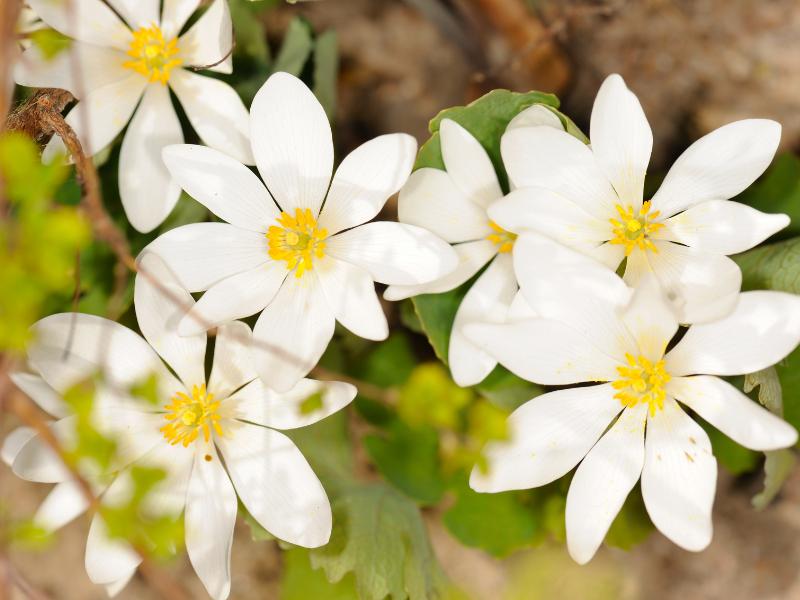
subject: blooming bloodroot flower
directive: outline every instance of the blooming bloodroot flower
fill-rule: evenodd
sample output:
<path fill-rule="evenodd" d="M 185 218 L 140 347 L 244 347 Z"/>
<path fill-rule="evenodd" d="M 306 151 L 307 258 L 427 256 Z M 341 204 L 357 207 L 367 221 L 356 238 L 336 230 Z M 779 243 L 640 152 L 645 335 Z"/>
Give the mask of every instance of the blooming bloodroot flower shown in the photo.
<path fill-rule="evenodd" d="M 475 282 L 459 305 L 451 332 L 448 351 L 448 361 L 453 378 L 460 386 L 473 385 L 484 379 L 496 365 L 496 361 L 465 338 L 462 331 L 465 324 L 476 321 L 502 321 L 508 318 L 509 311 L 518 289 L 510 255 L 516 235 L 503 229 L 490 219 L 486 212 L 504 196 L 490 158 L 478 140 L 454 120 L 443 119 L 439 129 L 442 157 L 446 171 L 433 168 L 422 168 L 415 171 L 401 191 L 398 206 L 399 221 L 426 228 L 452 244 L 460 262 L 454 270 L 433 281 L 413 286 L 394 285 L 387 289 L 384 296 L 391 301 L 422 294 L 446 292 L 463 284 L 489 263 L 488 267 Z M 562 129 L 561 122 L 555 114 L 543 106 L 535 105 L 520 113 L 509 125 L 509 129 L 540 125 Z"/>
<path fill-rule="evenodd" d="M 569 553 L 579 564 L 591 560 L 631 489 L 641 477 L 642 496 L 651 520 L 664 535 L 686 550 L 699 551 L 710 543 L 712 532 L 711 516 L 717 468 L 707 433 L 680 407 L 680 402 L 741 445 L 760 451 L 792 446 L 797 440 L 797 432 L 784 421 L 761 407 L 720 377 L 758 371 L 784 358 L 800 341 L 800 296 L 770 291 L 743 292 L 731 313 L 720 320 L 692 326 L 670 350 L 669 346 L 678 329 L 678 322 L 656 283 L 645 279 L 627 304 L 628 291 L 608 278 L 594 277 L 585 257 L 562 246 L 561 264 L 572 264 L 566 277 L 583 274 L 588 277 L 565 291 L 542 292 L 541 280 L 527 278 L 535 269 L 519 273 L 522 291 L 530 305 L 560 319 L 535 318 L 511 324 L 471 324 L 465 333 L 518 376 L 545 385 L 595 384 L 545 393 L 520 406 L 509 418 L 510 441 L 487 446 L 488 472 L 472 471 L 470 486 L 483 493 L 542 486 L 565 475 L 578 464 L 567 495 L 566 526 Z M 558 245 L 545 237 L 537 241 L 559 253 Z"/>
<path fill-rule="evenodd" d="M 182 128 L 170 99 L 169 88 L 175 93 L 191 124 L 205 143 L 249 164 L 253 162 L 248 140 L 248 117 L 246 108 L 233 88 L 222 81 L 194 73 L 200 69 L 224 73 L 231 73 L 232 26 L 227 1 L 217 0 L 182 36 L 180 31 L 200 1 L 165 2 L 161 13 L 159 0 L 109 0 L 107 5 L 99 0 L 63 1 L 30 0 L 29 4 L 46 24 L 73 39 L 70 48 L 49 61 L 35 46 L 25 52 L 17 65 L 15 80 L 22 86 L 65 88 L 81 100 L 67 115 L 67 122 L 76 132 L 86 153 L 92 156 L 109 145 L 130 120 L 122 145 L 119 161 L 119 182 L 120 196 L 128 219 L 137 230 L 147 232 L 159 225 L 174 207 L 181 192 L 162 163 L 161 149 L 167 145 L 183 142 Z M 45 150 L 45 158 L 64 151 L 63 142 L 55 136 Z"/>
<path fill-rule="evenodd" d="M 254 156 L 264 183 L 241 163 L 214 150 L 192 145 L 172 146 L 164 150 L 164 159 L 174 178 L 187 192 L 226 222 L 191 224 L 171 230 L 155 240 L 150 248 L 166 261 L 188 290 L 206 292 L 180 324 L 179 333 L 190 335 L 227 321 L 261 312 L 254 329 L 256 367 L 261 377 L 280 392 L 290 388 L 316 364 L 331 338 L 336 320 L 358 336 L 379 341 L 388 335 L 388 325 L 374 289 L 374 282 L 413 285 L 432 280 L 455 268 L 456 256 L 447 244 L 423 228 L 392 222 L 371 222 L 387 200 L 406 181 L 416 153 L 416 141 L 404 134 L 383 135 L 362 145 L 345 158 L 331 180 L 333 149 L 330 125 L 321 105 L 301 80 L 282 72 L 271 76 L 254 98 L 251 114 L 251 132 Z"/>
<path fill-rule="evenodd" d="M 643 202 L 643 185 L 652 147 L 652 132 L 638 100 L 618 75 L 610 75 L 599 90 L 591 116 L 591 148 L 562 131 L 544 127 L 510 130 L 502 137 L 502 155 L 512 183 L 519 189 L 489 210 L 490 217 L 502 227 L 516 233 L 531 229 L 593 256 L 615 270 L 626 257 L 624 280 L 633 286 L 645 275 L 653 274 L 677 310 L 679 323 L 701 322 L 720 317 L 733 308 L 741 285 L 741 270 L 728 256 L 751 248 L 790 223 L 786 214 L 769 215 L 728 199 L 742 192 L 767 168 L 778 146 L 781 128 L 777 122 L 761 119 L 742 120 L 726 125 L 698 140 L 680 156 L 651 200 Z M 540 265 L 549 257 L 530 255 L 525 259 Z"/>
<path fill-rule="evenodd" d="M 112 506 L 127 499 L 131 489 L 130 464 L 158 467 L 166 472 L 166 478 L 147 498 L 145 507 L 161 515 L 184 515 L 186 545 L 190 560 L 212 598 L 225 599 L 230 591 L 230 554 L 238 499 L 265 529 L 290 543 L 313 548 L 327 543 L 331 530 L 331 510 L 325 491 L 299 450 L 279 429 L 291 429 L 314 423 L 348 404 L 356 394 L 351 384 L 304 379 L 284 395 L 275 393 L 256 377 L 250 362 L 250 328 L 242 322 L 231 322 L 218 329 L 210 379 L 205 376 L 206 333 L 180 337 L 175 328 L 183 313 L 192 300 L 157 258 L 151 254 L 142 259 L 141 266 L 159 285 L 137 274 L 135 304 L 138 323 L 147 341 L 115 322 L 84 314 L 58 314 L 43 319 L 34 326 L 35 342 L 28 351 L 29 364 L 47 384 L 30 375 L 17 375 L 24 384 L 31 380 L 39 385 L 19 386 L 61 419 L 51 426 L 54 435 L 68 447 L 75 424 L 55 395 L 98 372 L 104 377 L 95 397 L 94 418 L 99 430 L 118 442 L 116 460 L 105 475 L 104 505 Z M 59 483 L 59 504 L 50 503 L 44 523 L 64 523 L 85 509 L 85 503 L 59 460 L 39 437 L 22 430 L 4 448 L 4 459 L 12 461 L 14 473 L 28 480 Z M 86 549 L 86 570 L 94 583 L 123 586 L 140 562 L 138 555 L 123 541 L 107 537 L 101 516 L 94 516 Z M 154 374 L 162 406 L 131 397 L 125 390 Z M 303 401 L 317 395 L 321 407 L 313 411 L 302 410 Z"/>

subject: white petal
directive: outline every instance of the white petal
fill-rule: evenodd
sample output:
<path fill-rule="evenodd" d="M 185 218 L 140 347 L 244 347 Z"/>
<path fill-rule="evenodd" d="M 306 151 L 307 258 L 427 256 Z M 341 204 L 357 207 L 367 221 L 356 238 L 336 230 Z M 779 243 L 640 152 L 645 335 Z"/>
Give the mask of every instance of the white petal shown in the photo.
<path fill-rule="evenodd" d="M 287 391 L 317 364 L 333 334 L 335 319 L 333 312 L 314 273 L 310 272 L 300 278 L 288 277 L 273 300 L 261 314 L 254 328 L 254 351 L 253 358 L 256 369 L 265 384 L 278 391 Z"/>
<path fill-rule="evenodd" d="M 785 421 L 756 403 L 728 382 L 713 376 L 697 376 L 693 377 L 676 377 L 669 382 L 667 390 L 669 394 L 690 408 L 723 433 L 741 445 L 754 450 L 768 451 L 792 446 L 797 442 L 798 436 L 797 431 Z"/>
<path fill-rule="evenodd" d="M 178 332 L 178 324 L 194 303 L 191 295 L 179 285 L 174 275 L 158 256 L 147 251 L 139 260 L 140 267 L 148 274 L 138 273 L 135 280 L 134 305 L 138 323 L 143 335 L 148 342 L 170 366 L 187 388 L 205 383 L 205 372 L 204 365 L 206 349 L 206 337 L 205 332 L 190 336 L 181 336 Z"/>
<path fill-rule="evenodd" d="M 616 214 L 615 207 L 619 200 L 606 176 L 597 165 L 590 148 L 568 133 L 546 127 L 525 127 L 507 131 L 501 139 L 501 152 L 510 179 L 517 188 L 534 186 L 548 189 L 570 200 L 588 213 L 604 221 Z"/>
<path fill-rule="evenodd" d="M 79 484 L 72 480 L 68 480 L 56 485 L 38 508 L 33 520 L 36 525 L 51 531 L 56 530 L 67 524 L 87 510 L 89 505 L 86 496 Z"/>
<path fill-rule="evenodd" d="M 388 335 L 388 323 L 375 290 L 374 281 L 367 271 L 353 264 L 328 257 L 315 263 L 314 269 L 329 305 L 337 320 L 345 327 L 360 337 L 373 340 L 384 340 Z"/>
<path fill-rule="evenodd" d="M 332 256 L 359 266 L 367 270 L 376 282 L 397 285 L 413 285 L 431 282 L 453 271 L 458 263 L 457 256 L 451 246 L 430 232 L 415 226 L 392 222 L 372 222 L 332 236 L 326 240 L 326 252 Z"/>
<path fill-rule="evenodd" d="M 170 85 L 181 103 L 192 126 L 206 145 L 221 151 L 246 164 L 253 164 L 254 160 L 251 151 L 248 127 L 249 115 L 240 97 L 230 85 L 222 81 L 177 68 L 170 77 Z"/>
<path fill-rule="evenodd" d="M 789 225 L 790 219 L 786 214 L 766 214 L 741 203 L 724 200 L 710 200 L 696 205 L 666 220 L 663 232 L 658 232 L 663 238 L 702 250 L 727 255 L 735 254 L 749 249 L 759 244 L 778 231 Z"/>
<path fill-rule="evenodd" d="M 125 588 L 136 573 L 136 569 L 133 569 L 126 575 L 114 582 L 104 585 L 105 591 L 109 598 L 114 598 Z"/>
<path fill-rule="evenodd" d="M 97 584 L 110 584 L 120 580 L 141 563 L 141 559 L 128 543 L 119 539 L 113 539 L 108 536 L 106 527 L 100 515 L 96 514 L 92 520 L 86 544 L 85 567 L 90 580 Z"/>
<path fill-rule="evenodd" d="M 295 208 L 309 208 L 316 217 L 319 211 L 329 185 L 333 168 L 333 145 L 330 125 L 322 106 L 303 82 L 288 73 L 279 72 L 272 75 L 256 94 L 251 107 L 250 127 L 253 151 L 258 169 L 267 186 L 283 210 L 294 215 Z"/>
<path fill-rule="evenodd" d="M 84 99 L 72 108 L 66 118 L 66 122 L 70 125 L 80 140 L 84 154 L 93 155 L 102 150 L 111 143 L 129 121 L 147 84 L 147 80 L 136 72 L 132 75 L 99 88 L 87 94 Z M 66 154 L 65 146 L 60 138 L 54 136 L 45 148 L 43 160 L 48 161 L 58 154 Z"/>
<path fill-rule="evenodd" d="M 591 117 L 590 136 L 593 154 L 597 163 L 611 182 L 623 203 L 637 208 L 641 206 L 645 175 L 649 162 L 653 144 L 653 136 L 647 119 L 636 95 L 627 88 L 621 76 L 612 73 L 604 82 L 600 88 L 594 103 Z"/>
<path fill-rule="evenodd" d="M 683 338 L 667 355 L 667 369 L 673 375 L 709 374 L 714 375 L 735 375 L 755 372 L 777 363 L 792 351 L 800 341 L 800 297 L 787 293 L 767 291 L 753 291 L 742 293 L 733 312 L 723 319 L 691 327 Z"/>
<path fill-rule="evenodd" d="M 215 0 L 202 15 L 178 41 L 181 57 L 185 65 L 195 67 L 205 67 L 209 70 L 227 74 L 232 72 L 233 27 L 227 0 Z"/>
<path fill-rule="evenodd" d="M 257 374 L 252 363 L 252 333 L 248 325 L 239 321 L 234 321 L 221 326 L 217 330 L 212 370 L 209 380 L 208 390 L 219 398 L 225 398 L 248 382 L 256 378 Z"/>
<path fill-rule="evenodd" d="M 12 467 L 14 474 L 24 480 L 43 483 L 58 483 L 71 479 L 71 474 L 60 457 L 39 434 L 33 436 L 17 450 L 13 460 Z M 65 447 L 71 447 L 75 439 L 76 417 L 69 417 L 53 422 L 47 425 L 58 442 Z"/>
<path fill-rule="evenodd" d="M 503 324 L 490 324 L 476 323 L 465 326 L 464 332 L 467 337 L 494 357 L 503 365 L 519 376 L 527 380 L 546 385 L 560 385 L 594 381 L 610 381 L 619 377 L 616 368 L 620 363 L 588 342 L 587 337 L 563 322 L 546 319 L 534 319 L 526 321 Z"/>
<path fill-rule="evenodd" d="M 735 304 L 741 285 L 741 270 L 732 260 L 721 254 L 715 254 L 661 240 L 656 240 L 657 253 L 636 250 L 629 258 L 624 280 L 630 285 L 637 286 L 642 277 L 654 275 L 659 282 L 666 297 L 672 304 L 680 323 L 695 323 L 711 321 L 729 313 Z"/>
<path fill-rule="evenodd" d="M 406 134 L 390 134 L 377 137 L 359 146 L 344 159 L 336 171 L 319 219 L 319 225 L 332 234 L 367 222 L 378 214 L 390 196 L 396 193 L 407 180 L 412 168 L 416 156 L 417 144 L 414 138 Z"/>
<path fill-rule="evenodd" d="M 189 313 L 184 317 L 179 326 L 179 334 L 184 335 L 205 331 L 218 325 L 235 319 L 247 317 L 261 311 L 271 302 L 287 275 L 287 270 L 284 263 L 269 260 L 254 268 L 221 280 L 208 289 Z"/>
<path fill-rule="evenodd" d="M 154 350 L 138 335 L 129 329 L 115 322 L 96 316 L 78 313 L 62 313 L 47 317 L 37 322 L 32 328 L 35 340 L 28 349 L 29 361 L 41 374 L 45 381 L 58 392 L 62 392 L 83 379 L 95 375 L 97 371 L 102 372 L 107 381 L 124 389 L 155 374 L 159 377 L 167 375 L 163 364 Z"/>
<path fill-rule="evenodd" d="M 549 126 L 560 130 L 564 129 L 560 119 L 555 113 L 544 105 L 540 104 L 535 104 L 522 111 L 509 122 L 506 131 L 522 127 Z"/>
<path fill-rule="evenodd" d="M 306 547 L 317 547 L 327 543 L 331 534 L 332 518 L 330 505 L 324 489 L 303 456 L 291 440 L 283 434 L 268 428 L 240 423 L 229 438 L 220 439 L 219 445 L 235 488 L 242 502 L 252 516 L 268 531 L 284 541 Z"/>
<path fill-rule="evenodd" d="M 123 50 L 127 50 L 132 39 L 131 32 L 106 4 L 98 0 L 71 0 L 71 2 L 58 2 L 51 0 L 27 0 L 27 3 L 45 23 L 68 37 L 100 46 L 110 46 Z"/>
<path fill-rule="evenodd" d="M 459 124 L 449 119 L 443 119 L 440 124 L 439 132 L 441 141 L 441 153 L 447 171 L 455 184 L 470 201 L 485 208 L 503 195 L 494 167 L 486 151 L 472 134 Z"/>
<path fill-rule="evenodd" d="M 53 87 L 68 90 L 76 97 L 81 97 L 88 93 L 106 85 L 130 77 L 131 71 L 121 66 L 130 57 L 115 49 L 73 41 L 68 49 L 60 52 L 54 57 L 45 56 L 37 46 L 33 46 L 22 54 L 14 67 L 14 80 L 20 85 L 31 87 Z"/>
<path fill-rule="evenodd" d="M 591 343 L 619 361 L 624 361 L 625 353 L 635 347 L 635 342 L 619 319 L 619 310 L 627 304 L 632 292 L 618 276 L 604 265 L 583 254 L 533 232 L 529 232 L 522 235 L 516 240 L 513 253 L 515 271 L 524 297 L 532 309 L 540 316 L 564 322 L 587 337 Z"/>
<path fill-rule="evenodd" d="M 187 553 L 194 569 L 210 596 L 216 600 L 224 600 L 229 596 L 231 582 L 230 563 L 234 528 L 238 507 L 235 490 L 212 444 L 202 444 L 198 448 L 187 492 L 185 516 L 185 538 Z"/>
<path fill-rule="evenodd" d="M 55 417 L 62 418 L 70 414 L 70 410 L 61 396 L 40 377 L 32 374 L 20 372 L 14 372 L 10 374 L 10 378 L 15 385 L 35 402 L 42 410 Z"/>
<path fill-rule="evenodd" d="M 692 551 L 701 551 L 710 543 L 712 535 L 711 513 L 716 486 L 717 466 L 708 437 L 704 430 L 685 413 L 672 398 L 667 398 L 663 409 L 648 417 L 645 450 L 646 454 L 641 483 L 644 502 L 649 516 L 660 532 L 682 548 Z"/>
<path fill-rule="evenodd" d="M 384 293 L 384 299 L 395 301 L 422 294 L 434 294 L 449 291 L 459 286 L 474 276 L 492 258 L 496 255 L 496 246 L 488 240 L 483 239 L 477 241 L 458 244 L 452 247 L 457 256 L 458 262 L 457 266 L 446 275 L 431 282 L 415 285 L 390 285 Z"/>
<path fill-rule="evenodd" d="M 268 242 L 263 234 L 246 230 L 224 223 L 196 223 L 175 228 L 161 235 L 147 247 L 162 258 L 176 275 L 183 286 L 190 292 L 204 291 L 223 279 L 261 265 L 268 259 Z"/>
<path fill-rule="evenodd" d="M 632 299 L 622 312 L 622 320 L 631 335 L 636 342 L 640 353 L 653 362 L 661 360 L 669 343 L 679 328 L 675 313 L 664 296 L 657 281 L 650 276 L 642 280 L 634 291 Z"/>
<path fill-rule="evenodd" d="M 108 0 L 108 4 L 119 14 L 125 19 L 132 29 L 137 29 L 141 27 L 148 27 L 154 24 L 158 24 L 160 20 L 159 10 L 160 0 Z"/>
<path fill-rule="evenodd" d="M 724 200 L 734 197 L 745 189 L 762 174 L 772 160 L 780 140 L 781 128 L 779 122 L 763 119 L 749 119 L 728 124 L 704 136 L 691 145 L 675 162 L 652 201 L 653 208 L 661 211 L 663 217 L 669 217 L 695 204 L 709 200 Z"/>
<path fill-rule="evenodd" d="M 166 85 L 154 84 L 147 87 L 139 107 L 132 119 L 123 139 L 119 161 L 118 172 L 120 196 L 127 217 L 133 227 L 143 233 L 149 232 L 162 223 L 174 207 L 180 194 L 180 188 L 172 179 L 161 158 L 161 151 L 166 146 L 183 142 L 183 135 L 180 123 L 172 105 Z"/>
<path fill-rule="evenodd" d="M 22 447 L 36 435 L 36 431 L 30 427 L 21 426 L 11 431 L 5 438 L 0 449 L 0 458 L 5 465 L 11 466 Z"/>
<path fill-rule="evenodd" d="M 619 401 L 613 398 L 614 391 L 610 384 L 604 384 L 556 391 L 537 396 L 516 409 L 510 416 L 507 424 L 510 437 L 508 441 L 494 442 L 487 446 L 485 453 L 489 466 L 488 473 L 482 473 L 477 467 L 473 469 L 469 485 L 478 492 L 497 492 L 515 489 L 525 489 L 545 485 L 565 475 L 584 457 L 614 418 L 623 408 Z"/>
<path fill-rule="evenodd" d="M 534 187 L 527 187 L 515 190 L 489 208 L 489 217 L 502 228 L 519 234 L 527 230 L 531 230 L 547 236 L 567 245 L 574 247 L 590 243 L 597 244 L 611 238 L 610 224 L 594 217 L 569 200 L 547 189 Z"/>
<path fill-rule="evenodd" d="M 344 408 L 353 400 L 356 394 L 356 388 L 348 383 L 332 381 L 319 381 L 305 378 L 298 381 L 296 385 L 286 392 L 278 393 L 266 387 L 262 381 L 258 380 L 253 381 L 226 400 L 226 407 L 230 406 L 232 418 L 277 429 L 293 429 L 313 424 Z M 320 406 L 308 413 L 303 406 L 304 402 L 316 394 L 319 398 Z"/>
<path fill-rule="evenodd" d="M 448 242 L 459 242 L 482 239 L 492 233 L 485 209 L 469 199 L 455 184 L 451 175 L 438 169 L 423 168 L 413 172 L 401 190 L 398 202 L 398 221 L 427 229 Z"/>
<path fill-rule="evenodd" d="M 623 245 L 613 244 L 607 242 L 590 249 L 587 253 L 596 260 L 603 263 L 612 270 L 616 272 L 624 257 L 624 249 Z"/>
<path fill-rule="evenodd" d="M 507 322 L 533 319 L 540 316 L 533 310 L 525 299 L 521 291 L 517 291 L 509 307 L 507 315 Z"/>
<path fill-rule="evenodd" d="M 501 254 L 495 258 L 467 292 L 457 310 L 451 331 L 448 352 L 448 361 L 454 381 L 461 386 L 475 385 L 484 379 L 498 363 L 495 359 L 470 341 L 463 333 L 464 327 L 471 323 L 500 323 L 505 322 L 510 305 L 518 290 L 511 257 L 507 254 Z"/>
<path fill-rule="evenodd" d="M 164 0 L 163 5 L 161 23 L 161 27 L 165 38 L 170 39 L 178 35 L 184 25 L 200 3 L 200 0 Z"/>
<path fill-rule="evenodd" d="M 163 152 L 163 160 L 170 172 L 177 182 L 187 193 L 205 206 L 221 219 L 240 228 L 265 233 L 278 217 L 279 213 L 275 204 L 263 184 L 253 172 L 238 161 L 217 150 L 203 146 L 185 144 L 165 148 Z"/>
<path fill-rule="evenodd" d="M 644 431 L 648 405 L 640 404 L 635 407 L 625 409 L 617 421 L 589 452 L 578 468 L 571 482 L 567 496 L 565 520 L 566 526 L 568 551 L 573 559 L 580 564 L 588 563 L 596 552 L 628 495 L 640 477 L 645 458 Z"/>

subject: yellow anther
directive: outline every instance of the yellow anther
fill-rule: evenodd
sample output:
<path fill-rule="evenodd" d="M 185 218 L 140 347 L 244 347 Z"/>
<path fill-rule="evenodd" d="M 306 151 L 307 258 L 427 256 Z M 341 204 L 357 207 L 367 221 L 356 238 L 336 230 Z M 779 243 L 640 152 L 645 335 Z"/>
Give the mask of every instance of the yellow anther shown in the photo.
<path fill-rule="evenodd" d="M 517 235 L 507 231 L 502 228 L 493 221 L 489 220 L 489 225 L 493 232 L 485 238 L 498 247 L 497 251 L 501 253 L 507 253 L 512 251 Z"/>
<path fill-rule="evenodd" d="M 320 259 L 324 256 L 325 240 L 328 236 L 326 229 L 319 228 L 311 210 L 296 208 L 294 217 L 283 211 L 277 220 L 278 225 L 270 226 L 266 235 L 269 243 L 269 256 L 274 259 L 286 261 L 288 270 L 295 270 L 295 276 L 299 278 L 308 270 L 312 268 L 314 258 Z"/>
<path fill-rule="evenodd" d="M 613 236 L 609 243 L 624 245 L 626 257 L 630 255 L 634 248 L 638 248 L 643 251 L 650 250 L 658 253 L 657 247 L 652 243 L 650 236 L 664 227 L 663 223 L 652 221 L 660 215 L 660 211 L 654 211 L 650 213 L 650 203 L 646 200 L 636 215 L 632 206 L 616 205 L 616 209 L 621 219 L 608 219 L 613 227 L 612 231 Z"/>
<path fill-rule="evenodd" d="M 201 432 L 205 441 L 209 442 L 212 431 L 220 435 L 224 434 L 219 424 L 220 418 L 218 411 L 220 403 L 214 400 L 213 394 L 208 393 L 204 384 L 193 386 L 191 397 L 183 392 L 177 392 L 172 399 L 172 403 L 164 407 L 167 412 L 164 416 L 168 423 L 159 429 L 171 445 L 181 444 L 186 448 L 198 438 Z"/>
<path fill-rule="evenodd" d="M 626 352 L 627 366 L 618 366 L 617 368 L 620 378 L 612 383 L 612 387 L 619 391 L 613 396 L 627 407 L 633 407 L 640 403 L 648 403 L 651 416 L 655 414 L 657 410 L 662 409 L 666 395 L 665 387 L 671 378 L 665 369 L 665 363 L 663 359 L 654 363 L 642 355 L 636 357 Z"/>
<path fill-rule="evenodd" d="M 179 51 L 176 38 L 166 41 L 160 28 L 153 23 L 150 27 L 143 27 L 135 31 L 127 54 L 134 60 L 123 62 L 123 66 L 143 75 L 151 82 L 167 83 L 172 69 L 180 65 L 182 61 L 176 56 Z"/>

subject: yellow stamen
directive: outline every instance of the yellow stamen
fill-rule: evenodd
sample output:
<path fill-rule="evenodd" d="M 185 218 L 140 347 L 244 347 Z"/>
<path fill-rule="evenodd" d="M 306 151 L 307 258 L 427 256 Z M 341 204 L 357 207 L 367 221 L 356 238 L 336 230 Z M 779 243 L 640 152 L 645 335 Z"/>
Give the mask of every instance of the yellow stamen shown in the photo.
<path fill-rule="evenodd" d="M 507 253 L 512 251 L 517 235 L 507 231 L 502 228 L 493 221 L 489 220 L 489 227 L 495 232 L 485 237 L 498 247 L 498 252 L 503 253 Z"/>
<path fill-rule="evenodd" d="M 636 357 L 626 352 L 627 366 L 618 366 L 617 368 L 620 378 L 612 383 L 612 387 L 619 391 L 613 396 L 627 407 L 632 407 L 640 403 L 648 403 L 650 415 L 655 415 L 656 411 L 662 409 L 666 395 L 665 387 L 672 377 L 665 371 L 665 360 L 654 362 L 641 355 Z"/>
<path fill-rule="evenodd" d="M 319 228 L 311 210 L 296 208 L 294 217 L 283 211 L 277 220 L 278 225 L 270 226 L 266 235 L 269 242 L 269 256 L 274 259 L 286 261 L 288 270 L 295 269 L 295 275 L 298 279 L 308 270 L 312 269 L 314 258 L 320 259 L 324 257 L 325 241 L 328 235 L 327 229 Z"/>
<path fill-rule="evenodd" d="M 177 392 L 172 399 L 172 403 L 164 407 L 167 412 L 164 416 L 168 423 L 159 429 L 171 445 L 181 444 L 186 448 L 198 438 L 201 432 L 206 443 L 210 440 L 212 432 L 224 435 L 219 422 L 221 417 L 218 413 L 220 402 L 214 400 L 214 395 L 207 392 L 205 384 L 192 386 L 192 397 L 183 392 Z"/>
<path fill-rule="evenodd" d="M 124 61 L 123 66 L 143 75 L 151 82 L 159 82 L 165 85 L 169 78 L 171 70 L 181 64 L 182 60 L 176 57 L 179 51 L 176 38 L 166 41 L 160 28 L 153 23 L 150 27 L 143 27 L 133 32 L 133 39 L 127 54 L 134 60 Z"/>
<path fill-rule="evenodd" d="M 650 250 L 657 253 L 658 249 L 648 237 L 664 227 L 663 223 L 652 221 L 660 215 L 660 211 L 650 212 L 650 201 L 645 201 L 637 215 L 632 206 L 623 207 L 619 204 L 615 207 L 621 219 L 608 219 L 613 227 L 613 237 L 609 243 L 624 245 L 626 257 L 630 255 L 634 248 L 638 248 L 643 251 Z"/>

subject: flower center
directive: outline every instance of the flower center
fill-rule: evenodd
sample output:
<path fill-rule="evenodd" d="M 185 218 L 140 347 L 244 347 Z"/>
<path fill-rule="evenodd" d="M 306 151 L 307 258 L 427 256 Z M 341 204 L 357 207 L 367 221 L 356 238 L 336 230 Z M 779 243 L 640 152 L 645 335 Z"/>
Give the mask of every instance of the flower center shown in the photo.
<path fill-rule="evenodd" d="M 295 274 L 299 279 L 305 271 L 312 269 L 314 257 L 320 259 L 324 256 L 325 240 L 328 235 L 327 230 L 319 227 L 310 209 L 304 209 L 296 208 L 294 217 L 283 211 L 277 220 L 279 225 L 270 226 L 266 235 L 269 242 L 269 256 L 276 260 L 285 260 L 287 264 L 287 269 L 292 270 L 296 268 Z"/>
<path fill-rule="evenodd" d="M 498 247 L 498 252 L 503 253 L 511 252 L 512 249 L 517 236 L 516 234 L 507 231 L 502 228 L 493 221 L 489 220 L 489 225 L 494 232 L 490 234 L 486 238 Z"/>
<path fill-rule="evenodd" d="M 663 228 L 663 223 L 651 221 L 660 215 L 660 211 L 654 211 L 650 214 L 650 201 L 645 201 L 637 215 L 629 204 L 626 208 L 619 204 L 615 207 L 621 219 L 609 219 L 613 227 L 613 237 L 609 243 L 625 245 L 625 255 L 629 256 L 636 246 L 642 251 L 649 250 L 659 252 L 648 236 Z"/>
<path fill-rule="evenodd" d="M 177 392 L 172 398 L 172 403 L 163 407 L 168 411 L 164 416 L 168 423 L 159 429 L 171 445 L 181 444 L 186 447 L 196 440 L 201 431 L 206 442 L 210 440 L 212 429 L 219 435 L 224 435 L 219 423 L 220 417 L 218 413 L 220 402 L 214 400 L 214 395 L 207 392 L 205 384 L 192 386 L 192 397 L 183 392 Z"/>
<path fill-rule="evenodd" d="M 654 363 L 643 356 L 636 357 L 626 352 L 627 366 L 618 366 L 617 368 L 620 378 L 612 383 L 613 388 L 619 391 L 613 396 L 625 406 L 632 407 L 640 403 L 648 403 L 651 416 L 659 409 L 663 409 L 663 405 L 666 394 L 665 385 L 670 381 L 671 377 L 665 370 L 665 363 L 663 359 Z"/>
<path fill-rule="evenodd" d="M 149 27 L 143 27 L 133 32 L 133 39 L 127 54 L 133 59 L 123 63 L 124 67 L 131 69 L 148 78 L 149 82 L 160 82 L 165 85 L 169 78 L 171 70 L 182 63 L 181 59 L 176 57 L 179 51 L 176 38 L 166 41 L 160 28 L 154 24 Z"/>

